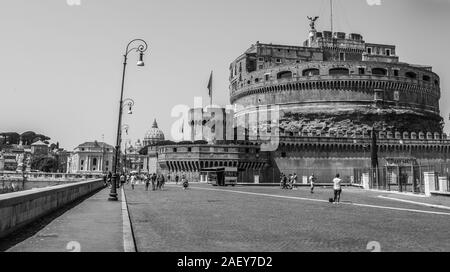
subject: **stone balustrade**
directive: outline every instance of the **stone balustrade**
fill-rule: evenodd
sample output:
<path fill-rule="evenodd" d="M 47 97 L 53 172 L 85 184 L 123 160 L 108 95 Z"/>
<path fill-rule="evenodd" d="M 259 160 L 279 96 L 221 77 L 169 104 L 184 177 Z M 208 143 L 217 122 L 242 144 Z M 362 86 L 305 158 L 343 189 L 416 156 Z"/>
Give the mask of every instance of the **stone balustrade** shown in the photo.
<path fill-rule="evenodd" d="M 5 179 L 7 180 L 12 179 L 18 179 L 22 180 L 25 175 L 27 180 L 32 181 L 65 181 L 69 180 L 72 181 L 77 180 L 75 181 L 86 180 L 96 178 L 100 178 L 104 175 L 100 174 L 80 174 L 58 173 L 47 173 L 25 172 L 26 173 L 18 172 L 0 172 L 0 180 Z"/>

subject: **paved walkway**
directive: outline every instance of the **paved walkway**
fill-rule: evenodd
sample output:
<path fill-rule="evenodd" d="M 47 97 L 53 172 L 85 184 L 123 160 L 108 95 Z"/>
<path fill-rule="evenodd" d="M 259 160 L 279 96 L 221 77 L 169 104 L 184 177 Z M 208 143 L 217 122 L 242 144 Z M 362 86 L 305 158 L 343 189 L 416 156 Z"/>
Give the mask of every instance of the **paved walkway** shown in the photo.
<path fill-rule="evenodd" d="M 121 193 L 118 189 L 119 201 L 108 201 L 109 189 L 103 189 L 60 215 L 32 236 L 10 248 L 6 251 L 17 252 L 64 252 L 71 251 L 94 252 L 120 252 L 124 251 L 122 214 Z"/>
<path fill-rule="evenodd" d="M 315 194 L 310 194 L 308 187 L 297 190 L 283 190 L 267 187 L 214 187 L 210 185 L 192 183 L 190 189 L 185 191 L 179 185 L 167 184 L 163 191 L 146 191 L 142 185 L 136 186 L 135 191 L 126 186 L 127 202 L 133 226 L 138 251 L 263 251 L 359 251 L 368 252 L 371 244 L 375 243 L 381 245 L 381 251 L 450 251 L 450 211 L 387 199 L 379 198 L 380 193 L 369 192 L 356 189 L 344 189 L 341 205 L 330 204 L 328 200 L 332 193 L 331 189 L 316 188 Z"/>

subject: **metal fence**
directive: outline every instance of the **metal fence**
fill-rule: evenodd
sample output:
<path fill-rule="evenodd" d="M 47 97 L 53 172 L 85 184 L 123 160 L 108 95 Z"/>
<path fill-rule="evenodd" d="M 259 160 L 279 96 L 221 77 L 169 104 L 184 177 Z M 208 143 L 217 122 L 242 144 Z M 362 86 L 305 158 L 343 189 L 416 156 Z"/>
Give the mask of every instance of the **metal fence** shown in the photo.
<path fill-rule="evenodd" d="M 355 178 L 354 173 L 354 168 L 290 168 L 280 169 L 270 168 L 266 170 L 249 170 L 243 171 L 239 173 L 239 179 L 248 183 L 254 183 L 255 179 L 262 183 L 280 183 L 281 177 L 281 173 L 287 176 L 297 174 L 297 183 L 303 184 L 307 184 L 310 176 L 314 174 L 317 183 L 327 184 L 331 184 L 334 177 L 338 174 L 344 183 L 354 183 Z"/>
<path fill-rule="evenodd" d="M 450 186 L 448 180 L 450 180 L 450 176 L 449 172 L 450 168 L 450 163 L 445 164 L 437 164 L 400 166 L 394 165 L 383 166 L 376 169 L 370 168 L 363 168 L 355 169 L 355 184 L 363 185 L 363 175 L 367 174 L 370 188 L 383 190 L 416 193 L 425 193 L 424 183 L 425 173 L 434 173 L 435 180 L 434 181 L 434 187 L 436 191 L 450 192 Z M 441 186 L 438 178 L 442 178 L 447 181 L 443 183 L 444 188 L 440 188 Z"/>
<path fill-rule="evenodd" d="M 353 185 L 364 186 L 363 178 L 366 176 L 368 182 L 367 186 L 372 189 L 376 189 L 402 192 L 425 193 L 424 182 L 425 173 L 430 172 L 435 173 L 434 187 L 436 191 L 450 192 L 450 163 L 444 164 L 436 164 L 420 165 L 420 164 L 405 166 L 383 166 L 376 169 L 368 168 L 294 168 L 278 169 L 272 168 L 265 170 L 248 170 L 239 172 L 238 182 L 255 183 L 280 183 L 280 174 L 282 173 L 288 176 L 295 173 L 297 176 L 297 183 L 304 184 L 308 184 L 308 179 L 313 173 L 316 178 L 316 183 L 331 184 L 334 177 L 338 174 L 344 183 Z M 443 183 L 439 182 L 439 178 L 444 178 L 448 181 Z M 440 188 L 442 184 L 446 188 Z"/>

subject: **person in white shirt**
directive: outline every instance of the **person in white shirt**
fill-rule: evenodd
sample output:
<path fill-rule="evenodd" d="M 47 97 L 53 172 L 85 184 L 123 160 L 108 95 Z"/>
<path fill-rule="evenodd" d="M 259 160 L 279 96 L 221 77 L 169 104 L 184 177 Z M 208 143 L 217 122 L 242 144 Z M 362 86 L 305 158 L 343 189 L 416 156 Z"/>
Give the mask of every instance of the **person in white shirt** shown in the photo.
<path fill-rule="evenodd" d="M 339 172 L 333 180 L 334 198 L 334 203 L 337 204 L 340 202 L 340 196 L 342 191 L 341 186 L 342 179 L 341 181 L 340 177 Z"/>
<path fill-rule="evenodd" d="M 314 172 L 309 178 L 310 186 L 310 192 L 311 194 L 315 192 L 312 191 L 314 190 L 314 186 L 316 181 L 316 177 L 314 176 Z"/>

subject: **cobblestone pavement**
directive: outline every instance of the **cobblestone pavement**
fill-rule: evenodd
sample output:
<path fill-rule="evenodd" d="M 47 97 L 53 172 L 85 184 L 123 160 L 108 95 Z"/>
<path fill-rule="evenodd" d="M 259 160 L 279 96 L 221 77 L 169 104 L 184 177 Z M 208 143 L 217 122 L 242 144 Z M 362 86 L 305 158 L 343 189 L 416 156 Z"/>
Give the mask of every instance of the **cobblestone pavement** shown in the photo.
<path fill-rule="evenodd" d="M 450 251 L 450 211 L 379 198 L 379 195 L 396 197 L 385 193 L 371 192 L 351 188 L 344 189 L 341 204 L 337 205 L 327 202 L 332 193 L 331 188 L 316 188 L 315 193 L 311 195 L 308 188 L 287 191 L 272 187 L 215 187 L 205 184 L 192 184 L 189 190 L 183 191 L 180 185 L 168 184 L 163 191 L 145 191 L 144 186 L 139 185 L 133 190 L 126 188 L 127 199 L 138 251 L 273 251 L 369 251 L 367 247 L 369 242 L 374 241 L 379 243 L 382 251 Z M 414 201 L 424 202 L 423 198 L 413 198 Z M 444 200 L 439 203 L 444 205 L 448 203 Z"/>

